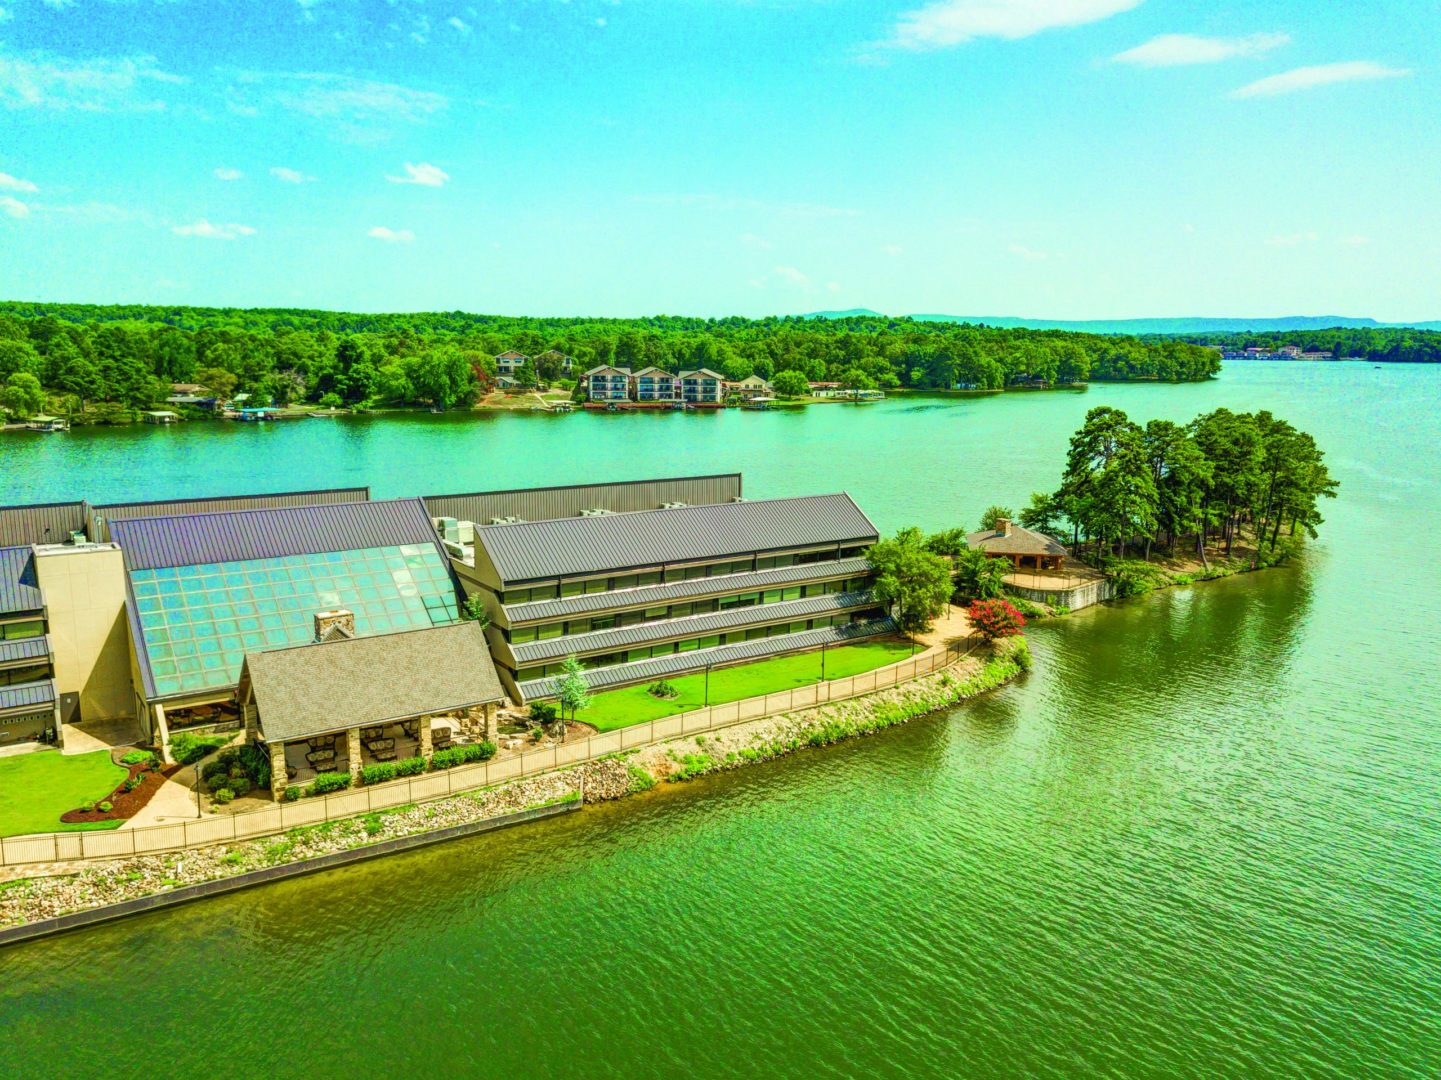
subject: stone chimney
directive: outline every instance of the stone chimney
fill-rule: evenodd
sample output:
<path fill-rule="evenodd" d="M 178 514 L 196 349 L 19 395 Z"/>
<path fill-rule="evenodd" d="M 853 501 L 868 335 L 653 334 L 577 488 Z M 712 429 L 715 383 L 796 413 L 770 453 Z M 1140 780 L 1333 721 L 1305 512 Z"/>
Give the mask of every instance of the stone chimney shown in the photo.
<path fill-rule="evenodd" d="M 355 618 L 353 612 L 347 609 L 336 609 L 326 611 L 316 612 L 313 617 L 314 623 L 314 637 L 316 642 L 353 638 L 355 634 Z"/>
<path fill-rule="evenodd" d="M 1012 531 L 1012 524 L 1010 520 L 1006 518 L 998 518 L 996 522 L 996 532 L 1004 537 L 1010 536 Z"/>

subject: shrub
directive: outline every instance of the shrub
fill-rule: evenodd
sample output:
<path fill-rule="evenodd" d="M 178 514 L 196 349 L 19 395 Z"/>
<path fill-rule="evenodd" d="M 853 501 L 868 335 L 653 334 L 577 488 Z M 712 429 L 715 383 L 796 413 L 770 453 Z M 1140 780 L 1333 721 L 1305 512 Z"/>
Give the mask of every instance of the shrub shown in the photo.
<path fill-rule="evenodd" d="M 231 802 L 235 798 L 235 794 L 229 787 L 222 787 L 212 792 L 211 801 L 216 804 L 225 805 Z"/>
<path fill-rule="evenodd" d="M 184 764 L 193 764 L 230 740 L 230 736 L 224 735 L 197 736 L 189 732 L 179 732 L 172 737 L 170 743 L 171 751 L 177 762 Z"/>
<path fill-rule="evenodd" d="M 552 723 L 557 717 L 558 713 L 556 704 L 549 702 L 536 702 L 530 705 L 529 714 L 532 721 L 543 725 Z"/>
<path fill-rule="evenodd" d="M 656 698 L 667 700 L 674 700 L 680 696 L 679 691 L 674 685 L 665 679 L 661 679 L 650 685 L 646 692 Z"/>
<path fill-rule="evenodd" d="M 456 752 L 457 748 L 450 748 L 434 752 L 430 760 L 430 769 L 437 771 L 447 769 L 452 767 L 459 763 Z"/>
<path fill-rule="evenodd" d="M 302 797 L 303 793 L 301 788 L 287 786 L 284 791 L 283 799 L 288 802 L 298 801 Z"/>
<path fill-rule="evenodd" d="M 269 787 L 271 780 L 271 759 L 268 752 L 253 744 L 247 744 L 238 748 L 235 753 L 245 774 L 255 787 Z"/>
<path fill-rule="evenodd" d="M 127 792 L 132 791 L 142 783 L 142 776 L 138 774 L 129 778 L 122 784 L 122 789 Z"/>
<path fill-rule="evenodd" d="M 404 777 L 424 773 L 426 766 L 424 757 L 416 756 L 394 762 L 395 776 Z"/>
<path fill-rule="evenodd" d="M 317 774 L 311 786 L 311 794 L 322 795 L 345 789 L 351 786 L 351 778 L 349 773 L 327 772 Z"/>
<path fill-rule="evenodd" d="M 96 803 L 92 800 L 86 800 L 81 803 L 79 809 L 83 812 L 90 812 L 96 809 Z"/>
<path fill-rule="evenodd" d="M 113 808 L 113 804 L 107 800 L 105 801 L 101 801 L 96 807 L 97 810 L 102 813 L 110 813 Z"/>
<path fill-rule="evenodd" d="M 1025 618 L 1015 606 L 1003 599 L 975 600 L 967 611 L 972 624 L 983 637 L 990 641 L 1019 634 L 1025 625 Z"/>
<path fill-rule="evenodd" d="M 629 780 L 629 791 L 633 793 L 644 792 L 656 786 L 656 780 L 648 770 L 631 764 L 628 768 Z"/>
<path fill-rule="evenodd" d="M 361 771 L 361 783 L 366 786 L 384 782 L 394 779 L 397 774 L 397 767 L 395 763 L 378 763 L 364 766 Z"/>
<path fill-rule="evenodd" d="M 121 764 L 129 766 L 140 765 L 147 765 L 152 764 L 155 760 L 154 754 L 148 751 L 136 749 L 128 752 L 120 758 Z"/>
<path fill-rule="evenodd" d="M 383 828 L 383 822 L 379 814 L 372 813 L 366 815 L 361 819 L 363 828 L 367 836 L 374 836 L 381 832 Z"/>
<path fill-rule="evenodd" d="M 496 753 L 496 745 L 488 741 L 472 744 L 461 744 L 433 753 L 429 767 L 433 770 L 442 770 L 465 764 L 486 761 Z"/>

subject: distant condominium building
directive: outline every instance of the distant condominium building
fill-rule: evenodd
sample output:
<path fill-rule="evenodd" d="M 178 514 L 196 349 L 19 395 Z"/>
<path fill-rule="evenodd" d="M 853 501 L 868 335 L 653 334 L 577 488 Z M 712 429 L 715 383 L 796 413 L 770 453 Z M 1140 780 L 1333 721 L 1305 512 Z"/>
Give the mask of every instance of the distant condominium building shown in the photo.
<path fill-rule="evenodd" d="M 487 634 L 502 683 L 516 700 L 544 699 L 557 693 L 555 678 L 567 657 L 576 656 L 594 688 L 621 686 L 895 630 L 869 588 L 871 572 L 864 554 L 879 537 L 873 524 L 847 495 L 838 494 L 583 516 L 476 528 L 472 562 L 456 566 L 468 593 L 482 597 L 492 620 Z"/>
<path fill-rule="evenodd" d="M 715 405 L 723 404 L 725 395 L 725 381 L 724 376 L 712 370 L 703 368 L 679 373 L 683 401 L 688 404 Z"/>
<path fill-rule="evenodd" d="M 599 366 L 586 372 L 584 377 L 588 399 L 593 402 L 623 402 L 631 399 L 631 372 L 629 368 L 609 366 Z"/>
<path fill-rule="evenodd" d="M 678 377 L 657 367 L 648 367 L 634 373 L 632 380 L 634 388 L 634 399 L 640 403 L 676 403 L 682 400 L 681 382 Z"/>

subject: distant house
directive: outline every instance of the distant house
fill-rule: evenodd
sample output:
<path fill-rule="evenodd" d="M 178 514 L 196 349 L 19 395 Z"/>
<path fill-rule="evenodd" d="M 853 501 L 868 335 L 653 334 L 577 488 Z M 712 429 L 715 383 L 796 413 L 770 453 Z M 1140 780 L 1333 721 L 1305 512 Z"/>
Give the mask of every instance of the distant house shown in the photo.
<path fill-rule="evenodd" d="M 551 349 L 538 355 L 534 359 L 535 366 L 539 367 L 543 364 L 558 363 L 562 371 L 568 373 L 573 369 L 574 362 L 573 358 L 555 349 Z"/>
<path fill-rule="evenodd" d="M 634 373 L 633 378 L 635 392 L 635 401 L 642 403 L 673 403 L 681 401 L 682 397 L 681 383 L 677 376 L 656 367 L 648 367 Z"/>
<path fill-rule="evenodd" d="M 1307 351 L 1299 353 L 1300 359 L 1307 360 L 1329 360 L 1333 359 L 1333 353 L 1329 351 Z"/>
<path fill-rule="evenodd" d="M 528 362 L 530 358 L 526 355 L 514 350 L 509 350 L 495 356 L 497 375 L 513 375 L 517 370 Z"/>
<path fill-rule="evenodd" d="M 724 399 L 724 377 L 711 369 L 704 368 L 688 371 L 682 371 L 679 375 L 683 399 L 686 404 L 721 405 Z"/>
<path fill-rule="evenodd" d="M 175 412 L 168 410 L 150 410 L 142 413 L 142 420 L 146 423 L 161 425 L 175 424 L 180 418 Z"/>
<path fill-rule="evenodd" d="M 1278 355 L 1295 358 L 1302 355 L 1302 350 L 1300 346 L 1288 344 L 1279 347 L 1276 351 Z"/>
<path fill-rule="evenodd" d="M 753 374 L 745 379 L 726 383 L 726 391 L 731 395 L 742 400 L 749 400 L 770 395 L 773 389 L 771 384 L 761 377 Z"/>
<path fill-rule="evenodd" d="M 832 398 L 842 396 L 841 383 L 832 381 L 808 382 L 810 396 L 822 398 Z"/>
<path fill-rule="evenodd" d="M 511 376 L 507 375 L 499 375 L 495 380 L 497 387 L 503 390 L 512 390 L 518 388 L 519 384 L 518 380 Z"/>
<path fill-rule="evenodd" d="M 1248 358 L 1264 358 L 1270 356 L 1270 351 L 1263 347 L 1247 347 L 1245 350 L 1245 356 Z"/>
<path fill-rule="evenodd" d="M 991 557 L 1010 561 L 1016 569 L 1060 569 L 1067 554 L 1066 549 L 1051 537 L 1017 525 L 1006 519 L 1000 519 L 993 530 L 985 530 L 967 535 L 967 543 L 971 548 L 980 550 Z"/>
<path fill-rule="evenodd" d="M 629 368 L 609 366 L 599 366 L 586 372 L 584 377 L 588 399 L 593 402 L 624 402 L 630 399 L 631 381 L 631 372 Z"/>

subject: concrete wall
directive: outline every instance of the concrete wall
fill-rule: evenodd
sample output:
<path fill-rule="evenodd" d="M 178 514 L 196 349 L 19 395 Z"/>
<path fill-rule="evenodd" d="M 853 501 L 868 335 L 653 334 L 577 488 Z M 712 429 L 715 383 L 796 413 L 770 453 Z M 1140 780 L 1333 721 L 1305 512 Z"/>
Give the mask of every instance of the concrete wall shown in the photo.
<path fill-rule="evenodd" d="M 1007 586 L 1008 591 L 1036 603 L 1044 603 L 1052 605 L 1062 605 L 1073 611 L 1094 605 L 1114 597 L 1114 584 L 1109 578 L 1086 584 L 1069 590 L 1046 590 L 1011 586 Z"/>
<path fill-rule="evenodd" d="M 79 692 L 81 719 L 92 720 L 134 716 L 134 703 L 130 675 L 130 646 L 125 614 L 126 591 L 122 552 L 115 546 L 99 545 L 84 547 L 37 548 L 36 568 L 38 583 L 45 596 L 57 691 L 61 694 Z"/>

